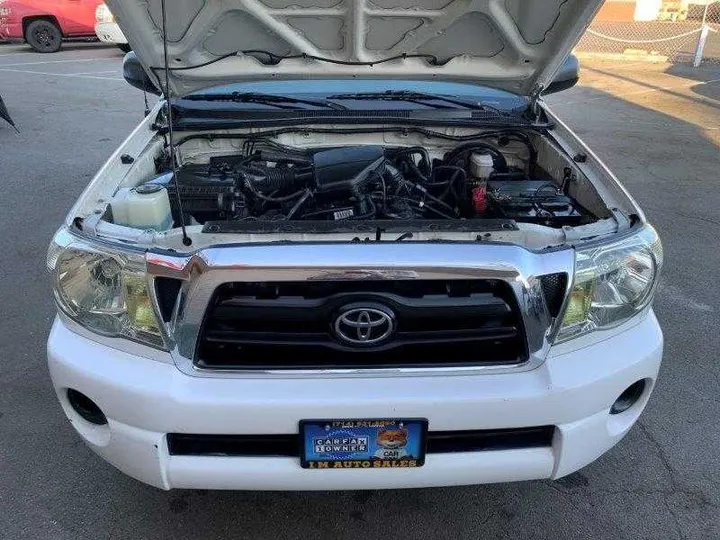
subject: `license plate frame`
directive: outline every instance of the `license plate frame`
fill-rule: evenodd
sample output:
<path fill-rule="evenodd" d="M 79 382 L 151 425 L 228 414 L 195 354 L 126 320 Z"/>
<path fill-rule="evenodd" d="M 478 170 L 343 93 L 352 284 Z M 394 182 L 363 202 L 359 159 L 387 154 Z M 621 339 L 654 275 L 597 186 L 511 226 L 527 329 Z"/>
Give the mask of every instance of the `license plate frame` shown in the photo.
<path fill-rule="evenodd" d="M 371 419 L 308 419 L 299 421 L 300 460 L 302 468 L 310 469 L 387 468 L 413 468 L 422 467 L 425 462 L 428 422 L 425 418 L 375 418 Z M 381 430 L 386 432 L 379 437 Z"/>

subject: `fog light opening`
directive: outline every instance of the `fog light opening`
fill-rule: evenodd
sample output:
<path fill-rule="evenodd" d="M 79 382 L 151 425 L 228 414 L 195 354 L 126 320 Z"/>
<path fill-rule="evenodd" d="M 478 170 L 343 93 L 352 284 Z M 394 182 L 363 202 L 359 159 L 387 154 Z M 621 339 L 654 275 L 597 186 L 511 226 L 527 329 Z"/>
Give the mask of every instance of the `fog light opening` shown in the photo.
<path fill-rule="evenodd" d="M 643 379 L 634 383 L 624 390 L 610 408 L 610 414 L 613 415 L 619 414 L 624 412 L 631 408 L 640 398 L 642 396 L 646 386 L 646 381 Z"/>
<path fill-rule="evenodd" d="M 105 425 L 108 423 L 106 417 L 98 405 L 85 395 L 78 391 L 73 389 L 67 389 L 67 395 L 68 401 L 75 412 L 88 422 L 97 425 Z"/>

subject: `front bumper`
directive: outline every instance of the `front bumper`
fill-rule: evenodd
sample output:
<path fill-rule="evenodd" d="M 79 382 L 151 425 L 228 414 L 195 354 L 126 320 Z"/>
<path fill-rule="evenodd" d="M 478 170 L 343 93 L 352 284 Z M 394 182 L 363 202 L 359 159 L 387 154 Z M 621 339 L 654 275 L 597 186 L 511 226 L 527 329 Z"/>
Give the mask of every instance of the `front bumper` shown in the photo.
<path fill-rule="evenodd" d="M 117 44 L 127 44 L 128 42 L 126 38 L 117 23 L 98 23 L 95 27 L 95 32 L 99 40 L 102 42 Z"/>
<path fill-rule="evenodd" d="M 8 18 L 4 19 L 0 19 L 0 40 L 4 40 L 19 41 L 24 40 L 24 37 L 22 25 L 20 22 L 13 22 Z"/>
<path fill-rule="evenodd" d="M 619 441 L 638 418 L 646 404 L 659 369 L 663 349 L 662 334 L 652 311 L 646 316 L 604 335 L 594 334 L 553 348 L 547 360 L 533 371 L 478 375 L 378 377 L 308 377 L 226 378 L 192 377 L 180 371 L 168 357 L 165 362 L 123 352 L 74 333 L 58 318 L 55 322 L 48 341 L 48 361 L 54 387 L 68 418 L 86 443 L 98 454 L 130 476 L 159 488 L 314 490 L 400 488 L 471 484 L 561 477 L 589 464 Z M 550 447 L 427 455 L 425 466 L 415 469 L 382 469 L 302 470 L 298 459 L 278 457 L 173 456 L 167 450 L 166 433 L 225 434 L 296 434 L 301 418 L 428 418 L 430 431 L 511 428 L 547 425 L 557 426 Z M 97 427 L 87 422 L 71 409 L 66 397 L 66 389 L 73 388 L 92 398 L 106 414 L 109 425 Z M 609 407 L 624 389 L 637 380 L 647 379 L 645 394 L 627 412 L 609 416 Z"/>

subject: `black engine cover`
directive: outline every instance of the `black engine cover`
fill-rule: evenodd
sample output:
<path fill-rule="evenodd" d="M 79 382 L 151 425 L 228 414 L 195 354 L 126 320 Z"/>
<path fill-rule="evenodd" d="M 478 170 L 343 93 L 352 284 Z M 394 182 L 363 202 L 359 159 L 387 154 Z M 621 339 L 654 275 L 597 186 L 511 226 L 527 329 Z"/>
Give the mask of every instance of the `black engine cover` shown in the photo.
<path fill-rule="evenodd" d="M 334 195 L 351 194 L 362 184 L 369 174 L 378 168 L 385 161 L 384 146 L 354 146 L 350 147 L 322 150 L 313 154 L 315 190 L 319 193 L 330 193 Z"/>

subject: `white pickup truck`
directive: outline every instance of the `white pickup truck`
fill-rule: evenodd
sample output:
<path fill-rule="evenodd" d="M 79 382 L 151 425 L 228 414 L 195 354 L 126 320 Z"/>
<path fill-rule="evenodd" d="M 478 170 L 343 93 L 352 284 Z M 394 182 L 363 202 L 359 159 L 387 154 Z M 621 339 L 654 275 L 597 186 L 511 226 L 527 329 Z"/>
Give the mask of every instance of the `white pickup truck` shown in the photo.
<path fill-rule="evenodd" d="M 647 404 L 662 360 L 663 338 L 651 306 L 663 260 L 660 240 L 637 204 L 592 151 L 546 107 L 542 96 L 575 85 L 580 68 L 570 52 L 600 5 L 600 0 L 517 0 L 466 2 L 461 0 L 221 1 L 107 0 L 133 49 L 123 64 L 127 81 L 141 89 L 165 96 L 99 171 L 54 237 L 47 256 L 59 311 L 48 340 L 49 369 L 59 401 L 78 434 L 96 453 L 127 474 L 159 488 L 312 490 L 424 487 L 563 477 L 596 459 L 626 435 Z"/>

